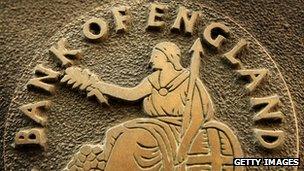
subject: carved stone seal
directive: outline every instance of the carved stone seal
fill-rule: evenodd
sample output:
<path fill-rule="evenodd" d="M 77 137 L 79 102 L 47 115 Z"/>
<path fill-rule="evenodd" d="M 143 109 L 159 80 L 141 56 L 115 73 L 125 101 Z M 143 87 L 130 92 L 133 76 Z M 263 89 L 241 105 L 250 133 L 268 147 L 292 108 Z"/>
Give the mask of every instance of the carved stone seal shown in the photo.
<path fill-rule="evenodd" d="M 21 162 L 10 162 L 9 170 L 25 170 L 36 168 L 43 170 L 169 170 L 232 170 L 239 171 L 247 168 L 233 165 L 233 158 L 250 157 L 299 157 L 299 145 L 297 120 L 290 94 L 283 78 L 275 63 L 264 48 L 246 30 L 229 18 L 199 3 L 193 2 L 185 3 L 177 0 L 171 3 L 136 1 L 108 2 L 69 23 L 51 38 L 46 45 L 47 51 L 39 52 L 29 65 L 28 73 L 24 74 L 17 86 L 15 97 L 10 107 L 9 115 L 7 119 L 4 146 L 6 162 L 16 160 Z M 286 168 L 297 169 L 291 166 Z"/>

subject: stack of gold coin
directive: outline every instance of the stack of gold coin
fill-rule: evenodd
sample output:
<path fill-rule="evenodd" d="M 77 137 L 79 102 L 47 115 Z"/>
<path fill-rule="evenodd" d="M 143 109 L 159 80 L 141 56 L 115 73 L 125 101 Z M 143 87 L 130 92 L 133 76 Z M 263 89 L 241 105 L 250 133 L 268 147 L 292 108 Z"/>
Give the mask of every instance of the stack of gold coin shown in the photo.
<path fill-rule="evenodd" d="M 68 164 L 64 171 L 87 171 L 91 170 L 98 171 L 104 170 L 106 160 L 105 162 L 103 152 L 103 146 L 99 145 L 85 145 L 80 148 L 79 152 L 74 155 L 71 160 Z"/>

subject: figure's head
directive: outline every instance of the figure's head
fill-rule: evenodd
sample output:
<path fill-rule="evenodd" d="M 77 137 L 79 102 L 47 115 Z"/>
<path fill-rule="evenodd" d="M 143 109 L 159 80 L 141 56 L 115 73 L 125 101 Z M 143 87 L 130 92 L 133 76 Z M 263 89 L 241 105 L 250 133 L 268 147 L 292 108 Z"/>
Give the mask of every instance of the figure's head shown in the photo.
<path fill-rule="evenodd" d="M 151 56 L 150 62 L 151 64 L 153 69 L 158 69 L 160 70 L 169 65 L 171 65 L 175 68 L 174 69 L 179 71 L 180 70 L 183 68 L 180 63 L 181 54 L 180 50 L 178 46 L 171 42 L 161 42 L 163 43 L 158 43 L 153 49 Z"/>

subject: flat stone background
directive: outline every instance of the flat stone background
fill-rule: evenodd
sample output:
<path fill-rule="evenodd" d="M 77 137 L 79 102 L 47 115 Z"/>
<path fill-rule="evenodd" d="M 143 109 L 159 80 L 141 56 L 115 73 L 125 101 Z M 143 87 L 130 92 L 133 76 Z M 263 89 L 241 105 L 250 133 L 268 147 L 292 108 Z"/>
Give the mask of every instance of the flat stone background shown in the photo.
<path fill-rule="evenodd" d="M 285 0 L 279 0 L 273 1 L 269 0 L 265 1 L 260 0 L 239 2 L 235 1 L 211 0 L 201 2 L 202 3 L 231 18 L 243 27 L 253 35 L 269 53 L 276 62 L 286 81 L 291 92 L 297 114 L 300 127 L 300 153 L 301 163 L 300 169 L 304 169 L 303 165 L 304 159 L 304 77 L 304 0 L 293 0 L 289 2 Z M 60 0 L 49 1 L 38 0 L 16 1 L 11 0 L 6 2 L 0 1 L 0 79 L 0 122 L 1 128 L 0 133 L 2 134 L 6 113 L 15 89 L 15 83 L 20 77 L 33 56 L 29 55 L 32 50 L 43 48 L 45 42 L 57 32 L 61 30 L 66 24 L 71 22 L 75 18 L 99 6 L 103 3 L 102 1 L 84 0 L 72 0 L 74 1 Z M 3 160 L 0 160 L 0 166 L 3 166 Z M 2 142 L 0 142 L 0 147 L 2 150 Z"/>

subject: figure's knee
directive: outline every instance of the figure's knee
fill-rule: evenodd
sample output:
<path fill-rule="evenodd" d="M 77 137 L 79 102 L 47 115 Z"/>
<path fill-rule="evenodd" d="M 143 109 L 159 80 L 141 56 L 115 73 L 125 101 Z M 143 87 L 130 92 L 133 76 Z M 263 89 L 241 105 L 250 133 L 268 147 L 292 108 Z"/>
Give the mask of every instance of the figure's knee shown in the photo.
<path fill-rule="evenodd" d="M 157 146 L 157 142 L 154 136 L 148 131 L 144 129 L 140 128 L 127 128 L 121 129 L 123 128 L 118 128 L 116 129 L 112 129 L 107 133 L 106 144 L 113 146 L 113 148 L 129 147 L 136 148 L 137 148 L 139 144 L 148 147 Z"/>
<path fill-rule="evenodd" d="M 107 166 L 106 170 L 138 170 L 136 162 L 133 158 L 137 155 L 144 156 L 150 156 L 156 151 L 153 151 L 149 150 L 149 147 L 155 147 L 157 146 L 157 142 L 150 132 L 141 128 L 135 128 L 129 129 L 128 127 L 128 129 L 119 135 L 115 141 L 115 143 L 107 161 Z"/>
<path fill-rule="evenodd" d="M 157 144 L 157 142 L 155 138 L 151 133 L 152 132 L 150 132 L 146 130 L 141 128 L 136 128 L 138 129 L 131 129 L 128 131 L 128 135 L 125 135 L 134 141 L 136 141 L 136 142 L 141 144 L 145 146 L 156 146 Z"/>
<path fill-rule="evenodd" d="M 106 139 L 112 138 L 110 139 L 114 138 L 114 139 L 120 135 L 124 132 L 125 132 L 126 128 L 122 125 L 118 125 L 118 126 L 113 127 L 107 130 L 106 135 Z"/>
<path fill-rule="evenodd" d="M 106 141 L 110 142 L 115 141 L 119 141 L 117 140 L 124 141 L 125 143 L 138 142 L 144 144 L 154 146 L 157 142 L 154 136 L 149 131 L 142 128 L 127 128 L 122 125 L 118 125 L 109 129 L 106 133 Z"/>

